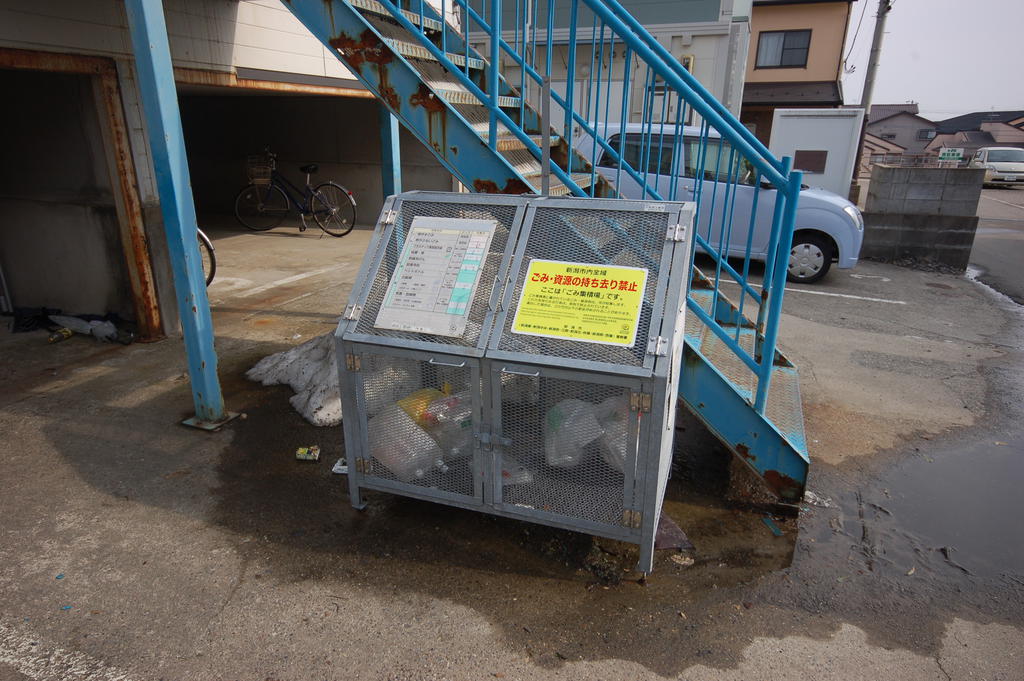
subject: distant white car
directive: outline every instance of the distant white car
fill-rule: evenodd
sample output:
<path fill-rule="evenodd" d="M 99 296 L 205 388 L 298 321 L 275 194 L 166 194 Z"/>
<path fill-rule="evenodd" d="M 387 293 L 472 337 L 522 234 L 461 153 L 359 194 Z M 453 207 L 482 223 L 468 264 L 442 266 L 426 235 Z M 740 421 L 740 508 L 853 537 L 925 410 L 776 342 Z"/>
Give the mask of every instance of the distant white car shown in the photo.
<path fill-rule="evenodd" d="M 863 238 L 864 220 L 857 206 L 826 189 L 805 187 L 798 202 L 795 229 L 789 261 L 788 279 L 795 282 L 810 283 L 825 277 L 833 262 L 840 268 L 853 268 L 857 263 Z M 672 184 L 677 183 L 675 200 L 694 201 L 695 175 L 699 161 L 701 129 L 693 126 L 683 127 L 682 160 L 674 163 L 672 157 L 675 139 L 668 124 L 662 137 L 655 123 L 655 132 L 649 155 L 647 181 L 664 199 L 668 199 Z M 730 144 L 723 142 L 719 153 L 719 134 L 711 131 L 705 160 L 698 232 L 715 249 L 721 248 L 721 216 L 725 206 L 725 181 L 729 175 Z M 732 227 L 728 242 L 728 254 L 734 257 L 743 257 L 746 252 L 755 192 L 753 168 L 737 152 L 734 163 L 739 163 L 735 199 L 732 203 Z M 640 183 L 618 167 L 601 146 L 596 144 L 589 134 L 584 133 L 574 144 L 577 151 L 597 167 L 599 173 L 618 186 L 623 198 L 644 198 Z M 757 199 L 758 204 L 751 241 L 751 258 L 763 261 L 767 258 L 776 190 L 763 183 Z M 626 124 L 623 157 L 633 169 L 643 168 L 640 160 L 644 142 L 644 125 Z M 620 126 L 612 124 L 606 137 L 609 147 L 620 149 Z M 714 229 L 709 230 L 709 220 L 713 220 Z M 715 191 L 715 179 L 720 183 Z"/>
<path fill-rule="evenodd" d="M 978 150 L 972 160 L 970 166 L 977 168 L 986 168 L 984 183 L 989 184 L 1010 186 L 1017 185 L 1024 185 L 1024 149 L 1013 147 L 983 147 Z"/>

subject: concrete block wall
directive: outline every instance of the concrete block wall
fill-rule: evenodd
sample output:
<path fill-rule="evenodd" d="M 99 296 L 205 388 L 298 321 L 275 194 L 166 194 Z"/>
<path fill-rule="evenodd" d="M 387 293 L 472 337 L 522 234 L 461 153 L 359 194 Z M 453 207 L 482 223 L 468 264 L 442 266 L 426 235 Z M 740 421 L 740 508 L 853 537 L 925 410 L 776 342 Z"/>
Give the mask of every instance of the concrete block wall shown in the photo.
<path fill-rule="evenodd" d="M 872 213 L 900 213 L 934 215 L 975 216 L 980 198 L 984 171 L 971 168 L 912 168 L 883 165 L 873 166 L 865 211 Z"/>
<path fill-rule="evenodd" d="M 887 262 L 910 260 L 937 264 L 956 270 L 964 270 L 967 266 L 978 222 L 977 211 L 984 175 L 984 170 L 964 168 L 911 168 L 877 165 L 873 168 L 864 215 L 865 235 L 860 257 Z"/>

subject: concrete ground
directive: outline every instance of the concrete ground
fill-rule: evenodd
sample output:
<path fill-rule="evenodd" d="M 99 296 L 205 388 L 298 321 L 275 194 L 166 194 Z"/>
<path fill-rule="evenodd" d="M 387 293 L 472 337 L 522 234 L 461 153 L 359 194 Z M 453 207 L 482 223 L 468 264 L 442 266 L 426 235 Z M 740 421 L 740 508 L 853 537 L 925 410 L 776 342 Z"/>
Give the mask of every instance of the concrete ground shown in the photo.
<path fill-rule="evenodd" d="M 645 585 L 630 572 L 636 552 L 611 542 L 385 495 L 371 495 L 363 513 L 350 509 L 343 478 L 329 471 L 341 451 L 341 430 L 309 427 L 288 406 L 289 389 L 251 384 L 241 374 L 258 359 L 333 328 L 370 235 L 357 231 L 340 240 L 286 229 L 251 235 L 226 224 L 213 228 L 220 270 L 211 290 L 226 403 L 247 416 L 212 434 L 179 426 L 192 404 L 180 341 L 112 347 L 78 337 L 50 346 L 42 333 L 0 336 L 0 429 L 5 433 L 0 514 L 0 679 L 677 679 L 1012 680 L 1024 678 L 1024 535 L 1020 525 L 1024 443 L 1021 308 L 969 279 L 867 263 L 787 293 L 781 343 L 800 369 L 813 466 L 810 498 L 798 519 L 778 520 L 784 536 L 772 536 L 759 514 L 723 505 L 713 480 L 677 475 L 665 506 L 698 547 L 692 567 L 661 554 Z M 295 462 L 294 449 L 312 443 L 325 450 L 320 463 Z"/>

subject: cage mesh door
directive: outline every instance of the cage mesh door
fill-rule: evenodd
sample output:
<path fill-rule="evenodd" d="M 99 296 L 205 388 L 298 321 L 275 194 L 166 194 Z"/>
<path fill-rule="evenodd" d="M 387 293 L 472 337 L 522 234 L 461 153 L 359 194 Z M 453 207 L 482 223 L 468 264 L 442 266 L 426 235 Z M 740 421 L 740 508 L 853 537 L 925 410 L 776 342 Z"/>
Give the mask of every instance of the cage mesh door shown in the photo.
<path fill-rule="evenodd" d="M 471 203 L 403 200 L 396 203 L 398 213 L 394 230 L 385 248 L 383 259 L 375 275 L 354 332 L 384 338 L 402 339 L 465 347 L 476 347 L 479 342 L 483 324 L 488 310 L 488 301 L 494 286 L 501 284 L 496 279 L 517 211 L 517 205 L 508 204 L 479 205 Z M 465 331 L 459 338 L 378 328 L 374 326 L 389 284 L 401 254 L 400 240 L 410 231 L 413 219 L 418 216 L 494 220 L 497 224 L 480 276 L 476 294 L 471 306 Z"/>
<path fill-rule="evenodd" d="M 560 206 L 539 206 L 535 211 L 519 271 L 513 273 L 514 289 L 497 346 L 498 350 L 541 356 L 586 360 L 635 367 L 643 366 L 653 318 L 662 314 L 654 309 L 657 295 L 669 213 L 598 209 Z M 529 262 L 533 259 L 642 268 L 649 270 L 634 346 L 630 347 L 559 339 L 550 337 L 518 334 L 512 332 L 515 310 L 521 296 Z"/>
<path fill-rule="evenodd" d="M 365 352 L 361 356 L 360 376 L 364 397 L 369 466 L 367 477 L 419 486 L 471 497 L 477 493 L 474 484 L 476 463 L 474 433 L 479 429 L 479 415 L 472 396 L 472 371 L 468 365 L 460 367 L 442 365 L 431 361 Z"/>
<path fill-rule="evenodd" d="M 626 387 L 503 372 L 496 369 L 491 378 L 500 382 L 501 432 L 505 442 L 498 457 L 501 479 L 500 501 L 511 511 L 537 511 L 621 527 L 628 491 L 632 486 L 637 451 L 638 413 L 630 411 L 630 390 Z"/>

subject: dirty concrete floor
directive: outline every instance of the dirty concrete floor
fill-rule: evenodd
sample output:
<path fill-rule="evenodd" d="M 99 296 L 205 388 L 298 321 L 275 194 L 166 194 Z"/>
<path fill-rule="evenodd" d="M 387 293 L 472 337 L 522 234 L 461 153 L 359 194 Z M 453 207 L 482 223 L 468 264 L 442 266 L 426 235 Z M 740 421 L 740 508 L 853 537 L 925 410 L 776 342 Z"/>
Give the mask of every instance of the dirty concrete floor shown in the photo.
<path fill-rule="evenodd" d="M 638 679 L 1024 679 L 1024 537 L 1018 481 L 1024 477 L 1020 308 L 964 278 L 867 263 L 787 294 L 782 344 L 800 368 L 813 465 L 810 487 L 818 497 L 795 519 L 776 518 L 784 536 L 773 537 L 758 513 L 732 509 L 720 501 L 724 452 L 709 447 L 706 471 L 679 468 L 665 506 L 697 546 L 695 565 L 685 566 L 663 552 L 645 585 L 635 581 L 633 548 L 588 537 L 381 494 L 370 496 L 366 512 L 350 509 L 343 477 L 329 473 L 342 448 L 340 429 L 314 429 L 289 409 L 287 389 L 246 382 L 241 374 L 260 357 L 331 329 L 342 308 L 369 234 L 357 231 L 339 241 L 283 229 L 265 234 L 245 234 L 225 224 L 212 230 L 221 269 L 212 294 L 226 402 L 247 417 L 209 435 L 179 426 L 191 403 L 180 342 L 126 347 L 99 345 L 80 337 L 49 347 L 43 334 L 0 335 L 0 428 L 6 432 L 0 504 L 0 679 Z M 319 463 L 296 463 L 293 449 L 318 442 L 325 452 Z M 682 432 L 680 448 L 700 440 L 699 433 Z"/>

